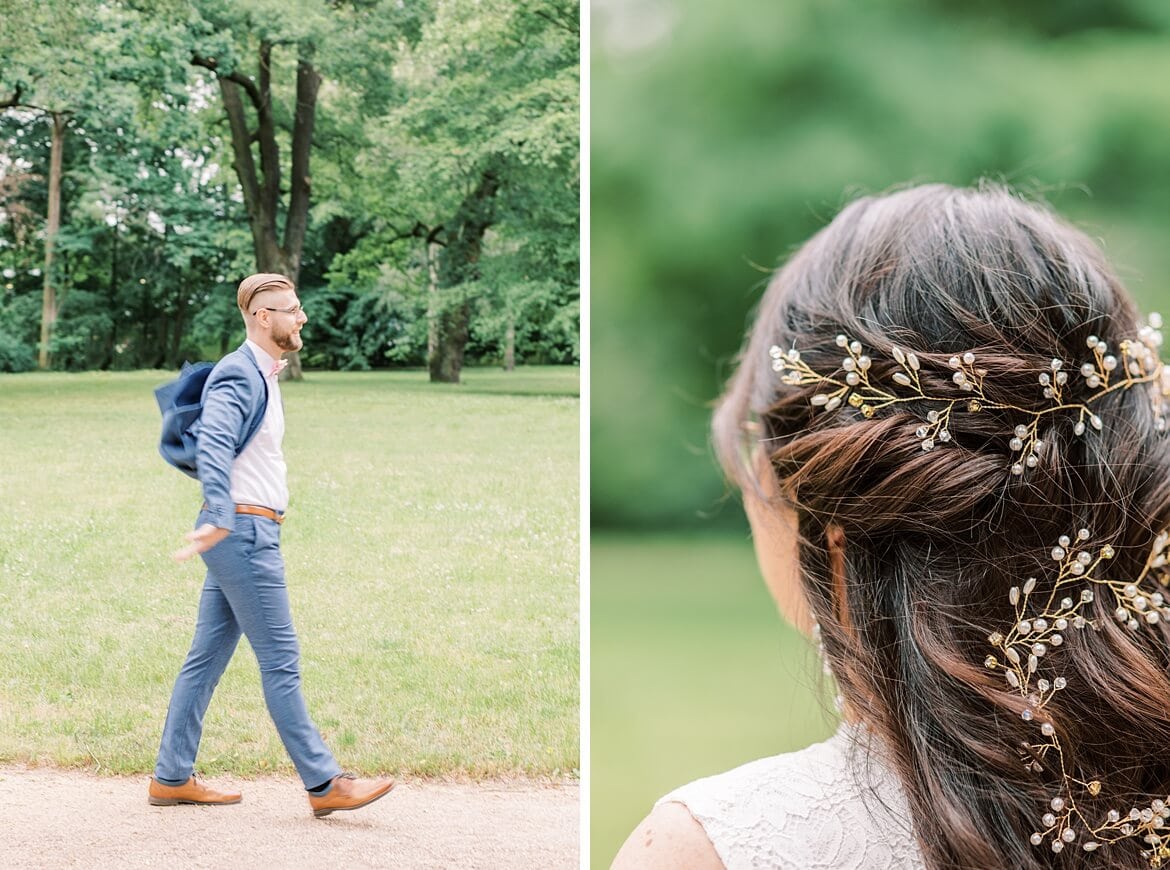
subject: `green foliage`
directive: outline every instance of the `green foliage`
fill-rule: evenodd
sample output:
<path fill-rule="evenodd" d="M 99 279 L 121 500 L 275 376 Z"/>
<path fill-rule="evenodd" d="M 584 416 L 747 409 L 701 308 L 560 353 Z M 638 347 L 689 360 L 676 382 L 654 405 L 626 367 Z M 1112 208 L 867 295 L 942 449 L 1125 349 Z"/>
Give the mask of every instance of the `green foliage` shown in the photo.
<path fill-rule="evenodd" d="M 1081 2 L 1066 20 L 1067 4 L 920 2 L 819 2 L 706 4 L 691 0 L 675 4 L 608 4 L 597 9 L 592 72 L 592 366 L 592 447 L 607 460 L 592 467 L 595 524 L 655 526 L 742 522 L 739 510 L 718 510 L 724 486 L 706 445 L 710 406 L 728 373 L 768 273 L 854 196 L 909 182 L 939 181 L 966 185 L 988 176 L 1040 195 L 1102 240 L 1144 308 L 1160 308 L 1170 297 L 1170 249 L 1162 241 L 1170 229 L 1170 170 L 1161 147 L 1170 136 L 1170 46 L 1164 4 Z"/>
<path fill-rule="evenodd" d="M 334 296 L 314 313 L 312 326 L 324 340 L 311 364 L 361 369 L 426 363 L 429 273 L 426 241 L 406 231 L 420 221 L 433 228 L 450 219 L 485 158 L 504 153 L 513 173 L 497 211 L 510 236 L 533 248 L 559 250 L 526 276 L 515 268 L 516 284 L 557 282 L 539 304 L 522 306 L 524 359 L 570 361 L 579 358 L 577 264 L 577 53 L 575 36 L 554 28 L 544 14 L 575 23 L 576 6 L 556 0 L 519 3 L 401 3 L 385 0 L 339 3 L 263 0 L 125 0 L 21 4 L 0 0 L 0 103 L 19 92 L 24 106 L 0 111 L 0 271 L 13 271 L 11 297 L 40 294 L 42 279 L 31 272 L 43 263 L 49 146 L 45 109 L 67 111 L 62 216 L 53 275 L 61 307 L 54 347 L 58 367 L 176 367 L 184 358 L 217 356 L 243 336 L 231 288 L 258 265 L 217 85 L 209 70 L 191 65 L 193 53 L 214 58 L 220 73 L 255 73 L 259 42 L 272 41 L 272 117 L 284 136 L 293 124 L 295 59 L 309 56 L 322 75 L 312 162 L 313 205 L 299 280 L 306 298 L 328 289 Z M 476 304 L 485 321 L 470 360 L 495 359 L 498 316 L 507 291 L 496 284 Z M 476 154 L 454 175 L 447 146 L 457 137 Z M 2 326 L 11 343 L 37 342 L 21 328 Z"/>

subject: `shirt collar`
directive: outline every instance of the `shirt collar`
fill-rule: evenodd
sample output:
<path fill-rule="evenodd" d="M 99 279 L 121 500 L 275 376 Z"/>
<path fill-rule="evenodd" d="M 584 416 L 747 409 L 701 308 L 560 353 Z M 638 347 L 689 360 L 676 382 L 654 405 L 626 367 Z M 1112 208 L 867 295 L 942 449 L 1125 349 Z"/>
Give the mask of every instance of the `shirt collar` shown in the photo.
<path fill-rule="evenodd" d="M 250 339 L 246 339 L 245 343 L 251 348 L 256 359 L 257 364 L 262 374 L 267 378 L 277 360 L 272 357 L 257 344 Z"/>

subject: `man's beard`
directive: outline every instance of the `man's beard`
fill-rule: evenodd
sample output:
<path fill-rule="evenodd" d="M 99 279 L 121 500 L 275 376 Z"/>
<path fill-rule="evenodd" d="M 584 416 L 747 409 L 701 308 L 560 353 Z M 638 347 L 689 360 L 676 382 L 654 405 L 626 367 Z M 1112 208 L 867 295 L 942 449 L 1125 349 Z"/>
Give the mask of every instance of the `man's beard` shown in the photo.
<path fill-rule="evenodd" d="M 272 338 L 274 342 L 282 351 L 289 352 L 299 351 L 303 346 L 303 342 L 299 334 L 295 333 L 291 330 L 281 333 L 274 329 L 272 333 Z"/>

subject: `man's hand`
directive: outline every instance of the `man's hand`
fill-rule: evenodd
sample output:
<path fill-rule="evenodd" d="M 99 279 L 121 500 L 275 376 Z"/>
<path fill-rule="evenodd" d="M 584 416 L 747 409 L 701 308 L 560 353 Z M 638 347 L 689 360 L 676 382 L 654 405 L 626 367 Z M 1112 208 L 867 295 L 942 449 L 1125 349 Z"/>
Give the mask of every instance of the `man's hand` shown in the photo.
<path fill-rule="evenodd" d="M 206 523 L 185 535 L 185 539 L 191 542 L 189 545 L 178 550 L 172 555 L 177 562 L 183 562 L 200 553 L 210 550 L 230 534 L 230 530 Z"/>

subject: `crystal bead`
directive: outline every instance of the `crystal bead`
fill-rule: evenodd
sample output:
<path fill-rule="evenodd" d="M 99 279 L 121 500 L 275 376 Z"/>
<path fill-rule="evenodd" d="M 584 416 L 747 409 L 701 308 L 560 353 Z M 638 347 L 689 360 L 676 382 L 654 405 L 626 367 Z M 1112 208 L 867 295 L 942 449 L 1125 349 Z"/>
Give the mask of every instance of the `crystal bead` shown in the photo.
<path fill-rule="evenodd" d="M 1087 603 L 1092 602 L 1095 596 L 1092 590 L 1088 589 L 1084 589 L 1081 593 L 1080 598 L 1082 602 Z"/>
<path fill-rule="evenodd" d="M 1063 690 L 1067 686 L 1067 682 L 1066 678 L 1062 677 L 1057 677 L 1054 681 L 1054 687 L 1058 690 Z"/>
<path fill-rule="evenodd" d="M 1120 815 L 1118 811 L 1112 809 L 1108 811 L 1107 816 L 1108 821 L 1112 823 L 1118 822 L 1120 818 Z"/>
<path fill-rule="evenodd" d="M 924 452 L 928 452 L 932 450 L 935 445 L 933 439 L 924 439 L 921 444 L 921 448 Z"/>
<path fill-rule="evenodd" d="M 938 434 L 938 439 L 943 442 L 949 442 L 952 437 L 950 432 L 946 429 L 942 429 Z"/>
<path fill-rule="evenodd" d="M 1037 688 L 1042 692 L 1046 692 L 1051 686 L 1048 680 L 1041 678 L 1037 683 Z"/>
<path fill-rule="evenodd" d="M 1021 712 L 1021 719 L 1025 721 L 1032 721 L 1034 715 L 1031 709 L 1026 709 Z"/>

